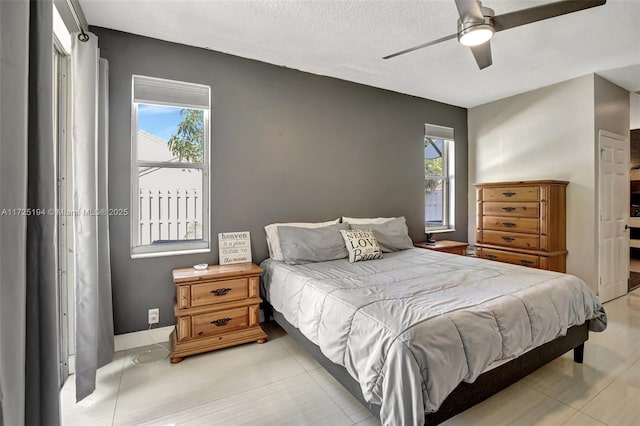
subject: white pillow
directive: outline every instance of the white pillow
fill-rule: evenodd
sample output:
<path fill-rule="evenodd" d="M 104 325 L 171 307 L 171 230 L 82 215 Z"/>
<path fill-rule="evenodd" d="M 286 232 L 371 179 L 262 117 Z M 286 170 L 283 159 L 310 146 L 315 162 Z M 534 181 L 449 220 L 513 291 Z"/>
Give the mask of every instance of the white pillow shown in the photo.
<path fill-rule="evenodd" d="M 338 231 L 342 234 L 349 256 L 349 262 L 352 263 L 360 261 L 379 259 L 383 258 L 383 254 L 371 229 L 359 229 L 357 230 L 342 230 Z"/>
<path fill-rule="evenodd" d="M 284 260 L 280 244 L 279 235 L 277 230 L 278 226 L 283 226 L 307 228 L 319 228 L 340 223 L 340 217 L 338 219 L 326 222 L 310 223 L 276 223 L 268 225 L 264 227 L 265 230 L 267 243 L 269 251 L 269 255 L 272 259 L 282 261 Z"/>
<path fill-rule="evenodd" d="M 358 218 L 344 217 L 343 215 L 342 220 L 343 223 L 347 222 L 351 224 L 381 224 L 396 219 L 395 217 L 385 218 L 386 217 L 370 218 Z"/>

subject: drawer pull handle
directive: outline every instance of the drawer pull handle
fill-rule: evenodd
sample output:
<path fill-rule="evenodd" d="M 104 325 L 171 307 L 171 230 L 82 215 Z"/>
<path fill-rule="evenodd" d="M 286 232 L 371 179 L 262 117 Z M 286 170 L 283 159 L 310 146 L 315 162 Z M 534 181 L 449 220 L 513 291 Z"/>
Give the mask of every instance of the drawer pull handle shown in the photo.
<path fill-rule="evenodd" d="M 507 192 L 503 192 L 502 195 L 504 195 L 506 197 L 511 197 L 515 195 L 516 195 L 516 193 L 511 191 L 505 191 Z"/>
<path fill-rule="evenodd" d="M 521 264 L 526 265 L 528 266 L 533 264 L 534 262 L 529 260 L 521 259 L 520 262 Z"/>
<path fill-rule="evenodd" d="M 491 259 L 496 259 L 499 257 L 497 256 L 492 254 L 488 254 L 487 253 L 486 258 Z"/>
<path fill-rule="evenodd" d="M 502 225 L 509 228 L 517 226 L 516 225 L 516 223 L 508 222 L 503 222 Z"/>
<path fill-rule="evenodd" d="M 218 327 L 227 325 L 228 322 L 231 321 L 231 318 L 227 317 L 225 318 L 221 318 L 210 322 L 213 324 Z"/>
<path fill-rule="evenodd" d="M 213 290 L 212 290 L 209 292 L 215 296 L 221 296 L 226 295 L 230 290 L 231 292 L 231 288 L 221 288 Z"/>
<path fill-rule="evenodd" d="M 514 207 L 504 207 L 501 209 L 507 212 L 512 212 L 516 210 L 516 208 Z"/>
<path fill-rule="evenodd" d="M 512 237 L 503 236 L 502 239 L 506 242 L 512 242 L 516 239 Z"/>

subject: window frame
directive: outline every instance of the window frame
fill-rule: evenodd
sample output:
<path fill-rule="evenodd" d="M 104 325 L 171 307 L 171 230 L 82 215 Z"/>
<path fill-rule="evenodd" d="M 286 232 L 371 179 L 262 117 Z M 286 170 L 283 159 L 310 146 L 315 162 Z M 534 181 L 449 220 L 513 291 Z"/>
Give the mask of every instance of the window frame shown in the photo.
<path fill-rule="evenodd" d="M 424 216 L 425 228 L 425 233 L 432 233 L 455 232 L 455 141 L 453 133 L 453 129 L 444 127 L 426 124 L 425 127 L 425 133 L 423 141 L 423 163 L 424 161 L 424 151 L 428 139 L 443 140 L 443 151 L 442 153 L 443 165 L 442 175 L 428 177 L 435 180 L 442 179 L 443 191 L 442 225 L 432 226 L 427 226 L 426 207 L 426 191 L 424 200 L 425 208 Z M 425 183 L 427 178 L 425 175 Z"/>
<path fill-rule="evenodd" d="M 72 102 L 70 70 L 71 66 L 71 37 L 63 23 L 55 6 L 53 12 L 53 40 L 52 51 L 53 121 L 56 176 L 55 207 L 57 211 L 73 209 L 71 142 L 69 135 Z M 72 218 L 65 215 L 55 215 L 56 237 L 55 243 L 56 251 L 56 273 L 58 325 L 60 340 L 58 351 L 60 358 L 58 375 L 63 381 L 71 374 L 75 373 L 75 322 L 69 319 L 74 318 L 75 306 L 74 269 L 73 242 L 74 224 Z"/>
<path fill-rule="evenodd" d="M 132 78 L 131 139 L 131 187 L 130 254 L 132 259 L 139 258 L 157 257 L 211 252 L 210 225 L 211 221 L 210 196 L 210 148 L 211 142 L 210 133 L 211 87 L 198 84 L 138 75 L 133 74 Z M 142 245 L 138 244 L 140 235 L 139 174 L 139 167 L 150 167 L 180 169 L 193 169 L 200 170 L 202 174 L 202 239 L 197 241 L 189 240 L 162 243 L 155 246 L 151 244 Z M 196 109 L 203 110 L 203 163 L 189 162 L 143 161 L 138 159 L 138 113 L 140 104 L 145 105 Z M 208 91 L 208 108 L 184 105 L 179 103 L 146 101 L 138 102 L 134 99 L 136 78 L 148 79 L 161 87 L 164 83 L 171 88 L 183 85 L 186 89 L 198 86 L 206 87 Z"/>

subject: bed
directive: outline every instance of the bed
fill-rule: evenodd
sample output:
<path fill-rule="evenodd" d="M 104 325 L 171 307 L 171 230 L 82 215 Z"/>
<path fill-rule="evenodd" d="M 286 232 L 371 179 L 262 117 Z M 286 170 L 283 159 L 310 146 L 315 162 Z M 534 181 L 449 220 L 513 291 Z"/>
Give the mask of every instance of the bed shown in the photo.
<path fill-rule="evenodd" d="M 602 331 L 606 326 L 606 315 L 598 300 L 584 283 L 574 276 L 416 248 L 385 254 L 383 259 L 352 263 L 345 259 L 291 265 L 279 260 L 268 259 L 263 262 L 263 293 L 275 320 L 386 425 L 408 425 L 437 424 L 483 400 L 564 353 L 574 349 L 574 360 L 582 362 L 583 344 L 588 338 L 588 331 Z"/>

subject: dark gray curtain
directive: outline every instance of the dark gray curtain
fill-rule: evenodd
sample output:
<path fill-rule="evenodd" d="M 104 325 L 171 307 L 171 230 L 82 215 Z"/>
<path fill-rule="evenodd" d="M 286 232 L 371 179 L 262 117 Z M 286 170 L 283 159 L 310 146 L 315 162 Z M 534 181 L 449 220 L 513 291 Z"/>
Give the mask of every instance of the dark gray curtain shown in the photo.
<path fill-rule="evenodd" d="M 29 48 L 29 0 L 24 0 L 0 1 L 0 208 L 4 211 L 27 207 L 27 119 Z M 26 216 L 14 215 L 0 216 L 0 425 L 22 425 L 24 421 L 25 355 L 26 261 Z"/>
<path fill-rule="evenodd" d="M 108 215 L 102 214 L 96 216 L 74 216 L 75 233 L 74 237 L 76 273 L 76 305 L 76 397 L 78 401 L 91 394 L 95 388 L 96 369 L 112 361 L 114 348 L 108 225 Z M 73 91 L 73 129 L 72 133 L 73 156 L 74 209 L 107 211 L 108 105 L 108 62 L 99 58 L 98 38 L 90 32 L 88 42 L 82 42 L 75 38 L 72 43 Z"/>
<path fill-rule="evenodd" d="M 0 317 L 2 376 L 0 380 L 2 400 L 2 425 L 60 425 L 59 394 L 59 349 L 56 278 L 55 215 L 26 215 L 30 210 L 54 208 L 55 180 L 55 163 L 53 131 L 52 88 L 52 4 L 50 0 L 0 0 L 1 46 L 0 53 L 2 88 L 0 103 L 1 164 L 0 173 L 2 208 L 10 209 L 10 216 L 0 216 L 2 254 Z"/>
<path fill-rule="evenodd" d="M 56 217 L 51 214 L 27 216 L 26 309 L 25 396 L 25 425 L 56 425 L 60 423 L 59 397 L 60 386 L 59 374 L 58 297 L 56 285 Z M 27 194 L 27 207 L 32 209 L 55 208 L 56 177 L 55 166 L 55 150 L 53 130 L 53 61 L 52 57 L 53 39 L 53 6 L 51 0 L 31 0 L 30 5 L 29 42 L 29 80 Z"/>

